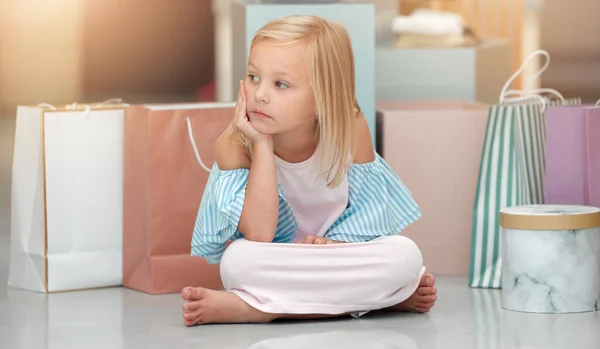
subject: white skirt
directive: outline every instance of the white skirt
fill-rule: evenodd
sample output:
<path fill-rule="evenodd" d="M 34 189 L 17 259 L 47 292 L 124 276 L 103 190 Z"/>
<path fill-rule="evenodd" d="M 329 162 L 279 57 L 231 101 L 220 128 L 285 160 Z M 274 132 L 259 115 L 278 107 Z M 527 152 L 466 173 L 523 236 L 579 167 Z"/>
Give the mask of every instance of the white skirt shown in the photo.
<path fill-rule="evenodd" d="M 263 312 L 281 314 L 329 314 L 333 315 L 350 313 L 357 317 L 369 311 L 386 308 L 402 302 L 415 292 L 425 271 L 421 252 L 413 241 L 403 236 L 384 236 L 368 242 L 316 245 L 268 243 L 252 242 L 244 239 L 236 240 L 226 250 L 220 265 L 223 284 L 226 290 L 234 293 L 251 306 Z"/>

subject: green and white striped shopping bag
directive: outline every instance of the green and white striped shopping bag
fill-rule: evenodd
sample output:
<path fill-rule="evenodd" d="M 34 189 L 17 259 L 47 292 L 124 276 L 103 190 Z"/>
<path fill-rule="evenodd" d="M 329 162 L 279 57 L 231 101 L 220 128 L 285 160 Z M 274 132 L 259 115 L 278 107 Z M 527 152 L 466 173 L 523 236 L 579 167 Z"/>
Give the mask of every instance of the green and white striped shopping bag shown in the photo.
<path fill-rule="evenodd" d="M 470 287 L 481 288 L 501 288 L 501 240 L 499 222 L 499 210 L 508 207 L 532 204 L 540 204 L 544 203 L 543 183 L 545 168 L 545 143 L 546 135 L 545 108 L 542 103 L 495 105 L 490 107 L 486 132 L 482 154 L 474 207 L 469 281 Z M 564 101 L 549 102 L 549 105 L 577 105 L 581 103 L 580 99 L 572 99 Z"/>

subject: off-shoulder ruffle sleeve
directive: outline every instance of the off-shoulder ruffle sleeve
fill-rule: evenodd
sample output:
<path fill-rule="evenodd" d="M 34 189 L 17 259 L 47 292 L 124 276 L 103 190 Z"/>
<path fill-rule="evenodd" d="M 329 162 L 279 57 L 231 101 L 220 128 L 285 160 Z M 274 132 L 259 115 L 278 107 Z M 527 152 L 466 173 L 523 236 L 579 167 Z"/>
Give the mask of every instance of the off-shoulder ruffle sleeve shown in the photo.
<path fill-rule="evenodd" d="M 207 181 L 193 231 L 192 244 L 192 255 L 197 255 L 202 257 L 212 264 L 219 262 L 225 249 L 226 241 L 242 237 L 237 228 L 241 216 L 249 173 L 249 169 L 220 170 L 215 163 Z"/>
<path fill-rule="evenodd" d="M 349 190 L 349 200 L 347 209 L 332 226 L 325 235 L 328 239 L 347 242 L 361 242 L 368 241 L 381 236 L 398 234 L 409 225 L 414 222 L 421 216 L 421 212 L 411 193 L 399 177 L 387 163 L 376 153 L 374 161 L 362 164 L 353 164 L 348 172 Z"/>
<path fill-rule="evenodd" d="M 191 253 L 202 257 L 209 263 L 214 264 L 219 263 L 225 250 L 227 241 L 243 238 L 243 234 L 237 229 L 241 216 L 244 203 L 247 185 L 250 171 L 248 169 L 220 170 L 215 163 L 207 181 L 195 224 L 192 238 Z M 293 242 L 298 225 L 290 206 L 285 199 L 285 195 L 279 186 L 279 212 L 277 230 L 273 242 L 276 243 Z"/>

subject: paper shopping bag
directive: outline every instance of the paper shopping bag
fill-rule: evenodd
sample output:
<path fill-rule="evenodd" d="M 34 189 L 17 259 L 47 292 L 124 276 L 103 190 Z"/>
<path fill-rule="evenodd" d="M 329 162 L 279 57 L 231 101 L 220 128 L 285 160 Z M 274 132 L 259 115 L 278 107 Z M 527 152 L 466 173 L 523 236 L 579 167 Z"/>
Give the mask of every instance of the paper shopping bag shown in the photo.
<path fill-rule="evenodd" d="M 202 103 L 177 105 L 134 106 L 127 109 L 125 120 L 125 157 L 123 257 L 124 286 L 151 294 L 175 293 L 187 286 L 199 286 L 215 289 L 222 289 L 218 265 L 210 265 L 201 257 L 191 255 L 191 241 L 196 217 L 210 169 L 215 160 L 214 143 L 227 127 L 232 119 L 235 105 L 230 103 Z"/>
<path fill-rule="evenodd" d="M 580 99 L 569 99 L 569 100 L 540 103 L 529 102 L 500 104 L 491 106 L 489 111 L 484 144 L 482 151 L 474 206 L 470 263 L 469 286 L 476 288 L 501 288 L 501 275 L 502 263 L 500 249 L 499 211 L 504 208 L 514 206 L 544 203 L 545 150 L 546 138 L 546 112 L 548 105 L 575 105 L 580 103 Z"/>
<path fill-rule="evenodd" d="M 52 292 L 122 285 L 122 233 L 123 129 L 124 105 L 116 104 L 103 105 L 50 108 L 20 106 L 17 111 L 15 140 L 12 175 L 10 261 L 8 284 L 13 287 L 42 292 Z"/>
<path fill-rule="evenodd" d="M 580 106 L 565 106 L 561 107 L 550 107 L 547 114 L 546 162 L 545 183 L 545 204 L 582 205 L 588 205 L 600 207 L 600 107 Z"/>
<path fill-rule="evenodd" d="M 378 151 L 402 179 L 413 194 L 423 213 L 421 218 L 401 232 L 416 242 L 422 252 L 428 271 L 438 275 L 468 275 L 472 211 L 482 146 L 486 128 L 488 105 L 458 102 L 407 102 L 388 101 L 377 103 Z"/>
<path fill-rule="evenodd" d="M 501 91 L 499 103 L 490 107 L 486 129 L 486 134 L 482 151 L 473 213 L 469 281 L 469 286 L 476 288 L 501 288 L 502 268 L 500 227 L 499 226 L 499 213 L 501 209 L 514 206 L 544 203 L 545 154 L 546 136 L 546 112 L 548 107 L 558 105 L 581 105 L 581 99 L 566 99 L 556 90 L 549 88 L 542 88 L 530 90 L 509 90 L 511 85 L 519 75 L 524 72 L 528 64 L 539 57 L 544 57 L 546 61 L 532 78 L 528 85 L 541 76 L 550 64 L 550 55 L 545 50 L 535 50 L 523 62 L 521 66 L 506 82 Z M 545 95 L 550 95 L 559 99 L 550 99 Z"/>

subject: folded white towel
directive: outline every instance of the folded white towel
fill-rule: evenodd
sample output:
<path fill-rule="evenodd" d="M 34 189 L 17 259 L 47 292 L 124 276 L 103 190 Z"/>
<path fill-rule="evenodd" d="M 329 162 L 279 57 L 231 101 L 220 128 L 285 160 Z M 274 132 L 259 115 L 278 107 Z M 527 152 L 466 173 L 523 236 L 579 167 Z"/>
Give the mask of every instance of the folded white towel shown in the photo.
<path fill-rule="evenodd" d="M 441 35 L 459 35 L 463 34 L 465 27 L 464 21 L 460 15 L 450 12 L 442 12 L 423 9 L 415 10 L 410 16 L 399 16 L 395 18 L 392 24 L 392 31 L 397 34 L 409 33 L 416 34 Z"/>

